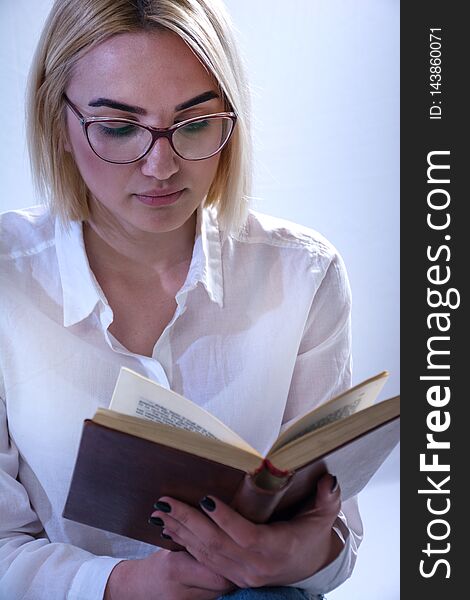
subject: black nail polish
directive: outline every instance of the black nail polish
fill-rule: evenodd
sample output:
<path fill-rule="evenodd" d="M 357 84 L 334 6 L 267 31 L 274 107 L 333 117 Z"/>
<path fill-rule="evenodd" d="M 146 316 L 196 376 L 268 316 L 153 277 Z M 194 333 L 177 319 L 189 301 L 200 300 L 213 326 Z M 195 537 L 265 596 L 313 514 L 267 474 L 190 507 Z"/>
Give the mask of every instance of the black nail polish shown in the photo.
<path fill-rule="evenodd" d="M 164 523 L 162 519 L 158 517 L 154 517 L 150 516 L 147 523 L 159 526 L 164 526 Z"/>
<path fill-rule="evenodd" d="M 161 538 L 169 540 L 172 540 L 171 536 L 162 532 L 161 534 Z"/>
<path fill-rule="evenodd" d="M 158 501 L 154 504 L 154 508 L 165 513 L 170 513 L 171 511 L 171 506 L 167 503 L 162 501 Z"/>
<path fill-rule="evenodd" d="M 333 478 L 331 488 L 331 493 L 337 492 L 336 491 L 337 489 L 339 484 L 336 476 L 333 476 Z"/>
<path fill-rule="evenodd" d="M 200 505 L 206 510 L 210 512 L 214 511 L 216 507 L 216 506 L 215 502 L 209 497 L 205 497 L 200 500 Z"/>

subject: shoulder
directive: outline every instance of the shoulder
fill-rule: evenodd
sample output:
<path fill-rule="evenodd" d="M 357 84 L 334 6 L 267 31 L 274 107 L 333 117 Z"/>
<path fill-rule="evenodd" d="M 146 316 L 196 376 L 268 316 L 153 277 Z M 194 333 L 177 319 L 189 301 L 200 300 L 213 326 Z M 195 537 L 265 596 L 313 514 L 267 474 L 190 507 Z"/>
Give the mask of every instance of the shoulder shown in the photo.
<path fill-rule="evenodd" d="M 336 249 L 325 237 L 315 230 L 288 220 L 268 215 L 251 209 L 244 227 L 239 234 L 233 236 L 235 240 L 243 244 L 261 244 L 275 248 L 282 248 L 288 251 L 309 256 L 313 258 L 330 261 L 339 254 Z"/>
<path fill-rule="evenodd" d="M 54 220 L 49 211 L 45 206 L 39 205 L 19 210 L 8 211 L 0 214 L 0 257 L 3 261 L 9 259 L 14 260 L 19 258 L 33 255 L 54 244 Z"/>
<path fill-rule="evenodd" d="M 227 265 L 226 272 L 247 279 L 251 276 L 251 281 L 257 282 L 269 279 L 292 290 L 306 290 L 316 294 L 320 287 L 337 290 L 342 295 L 349 295 L 349 283 L 346 268 L 342 257 L 334 245 L 316 230 L 285 219 L 267 215 L 250 209 L 244 228 L 238 233 L 229 236 L 229 243 L 223 254 Z"/>

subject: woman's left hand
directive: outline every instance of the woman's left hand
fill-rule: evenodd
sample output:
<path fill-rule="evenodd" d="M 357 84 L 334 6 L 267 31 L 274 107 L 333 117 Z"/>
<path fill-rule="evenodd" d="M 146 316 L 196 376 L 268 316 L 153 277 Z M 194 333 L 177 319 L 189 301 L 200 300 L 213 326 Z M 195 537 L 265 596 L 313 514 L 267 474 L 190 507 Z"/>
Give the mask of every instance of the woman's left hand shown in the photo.
<path fill-rule="evenodd" d="M 342 543 L 332 528 L 340 509 L 340 491 L 335 478 L 326 474 L 319 480 L 313 507 L 288 521 L 265 524 L 255 524 L 243 517 L 221 501 L 215 498 L 201 504 L 206 514 L 170 497 L 163 497 L 159 499 L 166 511 L 155 511 L 152 516 L 161 518 L 164 523 L 163 533 L 169 535 L 176 542 L 186 548 L 187 552 L 214 572 L 233 582 L 239 588 L 286 585 L 309 577 L 331 562 L 342 550 Z M 211 501 L 214 507 L 211 511 Z"/>

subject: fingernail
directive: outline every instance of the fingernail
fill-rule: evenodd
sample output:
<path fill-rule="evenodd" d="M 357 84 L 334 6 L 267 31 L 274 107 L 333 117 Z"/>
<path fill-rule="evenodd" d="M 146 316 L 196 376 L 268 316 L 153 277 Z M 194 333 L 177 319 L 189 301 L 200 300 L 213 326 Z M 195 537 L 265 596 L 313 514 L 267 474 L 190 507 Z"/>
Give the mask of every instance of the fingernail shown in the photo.
<path fill-rule="evenodd" d="M 331 488 L 331 493 L 335 493 L 338 488 L 338 481 L 336 476 L 333 476 L 333 478 Z"/>
<path fill-rule="evenodd" d="M 158 501 L 153 505 L 155 509 L 166 513 L 170 513 L 171 511 L 171 506 L 167 503 L 162 501 Z"/>
<path fill-rule="evenodd" d="M 172 540 L 171 536 L 162 532 L 161 534 L 161 538 L 169 540 Z"/>
<path fill-rule="evenodd" d="M 200 505 L 206 510 L 210 512 L 214 511 L 216 507 L 216 505 L 214 501 L 210 498 L 206 496 L 200 500 Z"/>
<path fill-rule="evenodd" d="M 164 523 L 162 519 L 158 517 L 156 517 L 150 516 L 147 523 L 159 526 L 164 526 Z"/>

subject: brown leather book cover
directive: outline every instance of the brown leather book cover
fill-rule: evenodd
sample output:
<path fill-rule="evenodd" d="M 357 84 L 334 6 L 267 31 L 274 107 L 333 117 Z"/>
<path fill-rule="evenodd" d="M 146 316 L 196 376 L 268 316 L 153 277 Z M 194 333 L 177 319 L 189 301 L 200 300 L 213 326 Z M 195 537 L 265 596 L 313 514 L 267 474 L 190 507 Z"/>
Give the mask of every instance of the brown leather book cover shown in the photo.
<path fill-rule="evenodd" d="M 153 505 L 162 495 L 169 495 L 197 507 L 200 499 L 207 495 L 212 495 L 231 505 L 239 512 L 254 522 L 261 522 L 289 518 L 299 510 L 307 507 L 313 502 L 317 479 L 326 471 L 337 476 L 344 500 L 358 493 L 367 483 L 399 441 L 399 417 L 396 417 L 302 467 L 282 479 L 281 489 L 265 490 L 256 485 L 256 476 L 228 466 L 97 424 L 90 420 L 85 421 L 77 459 L 63 516 L 69 519 L 168 549 L 179 549 L 178 545 L 161 537 L 161 528 L 148 523 L 148 518 L 153 511 Z M 259 469 L 269 468 L 269 462 L 263 460 Z"/>

